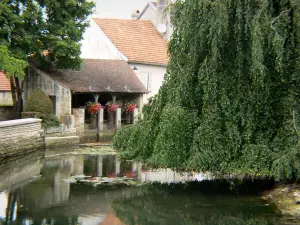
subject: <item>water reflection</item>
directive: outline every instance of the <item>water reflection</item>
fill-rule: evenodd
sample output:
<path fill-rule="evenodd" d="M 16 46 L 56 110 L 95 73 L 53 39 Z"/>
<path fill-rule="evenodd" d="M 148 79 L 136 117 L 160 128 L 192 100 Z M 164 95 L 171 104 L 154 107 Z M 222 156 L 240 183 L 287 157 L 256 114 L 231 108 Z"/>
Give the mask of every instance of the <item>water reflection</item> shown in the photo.
<path fill-rule="evenodd" d="M 81 187 L 72 186 L 66 181 L 72 176 L 79 175 L 83 175 L 103 177 L 114 176 L 123 176 L 132 173 L 133 163 L 129 162 L 120 162 L 115 155 L 77 155 L 63 154 L 65 155 L 49 154 L 44 158 L 43 152 L 35 155 L 30 155 L 7 162 L 1 162 L 0 171 L 0 225 L 5 224 L 24 224 L 41 225 L 48 224 L 55 225 L 76 224 L 97 225 L 102 222 L 109 221 L 113 214 L 110 207 L 110 200 L 121 194 L 123 190 L 109 190 L 98 192 L 92 189 Z"/>
<path fill-rule="evenodd" d="M 97 189 L 71 184 L 65 181 L 72 176 L 85 174 L 94 177 L 100 177 L 135 176 L 144 181 L 161 181 L 168 182 L 195 179 L 195 174 L 177 174 L 170 170 L 154 171 L 142 171 L 139 164 L 132 162 L 120 162 L 115 155 L 82 155 L 47 153 L 40 152 L 9 161 L 2 161 L 0 165 L 0 225 L 103 225 L 168 225 L 185 224 L 189 225 L 246 224 L 263 224 L 275 225 L 290 224 L 278 220 L 274 208 L 265 205 L 257 198 L 205 195 L 196 192 L 190 193 L 183 191 L 174 193 L 161 189 L 154 189 L 145 187 L 120 189 Z"/>
<path fill-rule="evenodd" d="M 279 217 L 274 214 L 274 208 L 264 205 L 256 198 L 229 196 L 207 195 L 200 194 L 196 192 L 182 193 L 171 193 L 164 191 L 151 190 L 145 191 L 143 190 L 138 193 L 133 194 L 129 197 L 117 200 L 113 203 L 113 207 L 118 217 L 128 225 L 153 225 L 157 224 L 164 225 L 243 225 L 247 224 L 256 225 L 274 225 L 285 224 L 283 221 L 279 222 Z"/>

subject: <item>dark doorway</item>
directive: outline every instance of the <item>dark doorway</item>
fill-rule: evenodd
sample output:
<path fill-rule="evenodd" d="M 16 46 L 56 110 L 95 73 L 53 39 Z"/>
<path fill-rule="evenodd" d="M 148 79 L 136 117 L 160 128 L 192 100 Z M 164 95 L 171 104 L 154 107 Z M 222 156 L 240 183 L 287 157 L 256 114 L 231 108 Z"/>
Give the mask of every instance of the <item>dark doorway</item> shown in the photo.
<path fill-rule="evenodd" d="M 54 114 L 56 113 L 56 96 L 49 96 L 50 100 L 52 101 Z"/>

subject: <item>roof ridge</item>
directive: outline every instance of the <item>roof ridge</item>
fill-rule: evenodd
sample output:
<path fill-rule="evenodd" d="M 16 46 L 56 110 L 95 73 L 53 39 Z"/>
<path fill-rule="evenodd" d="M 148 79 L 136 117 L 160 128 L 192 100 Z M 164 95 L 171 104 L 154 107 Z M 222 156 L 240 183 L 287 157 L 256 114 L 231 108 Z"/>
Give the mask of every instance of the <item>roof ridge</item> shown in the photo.
<path fill-rule="evenodd" d="M 95 60 L 109 61 L 123 61 L 127 63 L 127 61 L 122 59 L 103 59 L 89 58 L 82 58 L 82 60 L 93 60 L 97 61 Z"/>
<path fill-rule="evenodd" d="M 93 18 L 93 20 L 105 20 L 109 21 L 113 20 L 118 21 L 125 21 L 129 22 L 142 23 L 146 23 L 144 22 L 148 23 L 152 23 L 148 20 L 139 20 L 127 19 L 111 18 Z"/>

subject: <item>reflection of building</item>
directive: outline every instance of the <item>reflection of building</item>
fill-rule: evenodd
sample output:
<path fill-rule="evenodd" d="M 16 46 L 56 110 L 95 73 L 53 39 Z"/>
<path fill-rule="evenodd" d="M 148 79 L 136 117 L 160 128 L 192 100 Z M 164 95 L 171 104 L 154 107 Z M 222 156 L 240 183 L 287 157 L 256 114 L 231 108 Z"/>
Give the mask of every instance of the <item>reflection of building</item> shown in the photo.
<path fill-rule="evenodd" d="M 90 176 L 105 177 L 109 177 L 122 176 L 134 173 L 136 172 L 132 162 L 122 162 L 114 155 L 99 155 L 97 156 L 85 156 L 84 159 L 84 174 Z"/>
<path fill-rule="evenodd" d="M 102 222 L 99 223 L 99 225 L 125 225 L 114 213 L 110 213 L 106 215 Z"/>
<path fill-rule="evenodd" d="M 209 180 L 213 178 L 208 174 L 191 172 L 177 172 L 170 169 L 157 169 L 155 170 L 150 170 L 141 172 L 140 179 L 143 182 L 150 182 L 171 183 L 176 183 L 190 181 L 196 181 Z"/>
<path fill-rule="evenodd" d="M 21 155 L 23 156 L 13 158 L 13 160 L 9 159 L 5 160 L 1 160 L 0 167 L 0 192 L 4 190 L 6 190 L 10 188 L 16 188 L 21 186 L 28 181 L 36 179 L 40 174 L 40 160 L 41 160 L 43 156 L 43 152 L 42 151 L 38 151 L 27 155 Z"/>
<path fill-rule="evenodd" d="M 19 194 L 19 204 L 23 205 L 27 208 L 31 210 L 37 210 L 46 209 L 60 204 L 67 201 L 69 199 L 70 189 L 70 184 L 64 181 L 69 178 L 74 169 L 74 157 L 70 156 L 59 160 L 55 159 L 50 159 L 45 162 L 41 171 L 42 178 L 20 189 Z"/>

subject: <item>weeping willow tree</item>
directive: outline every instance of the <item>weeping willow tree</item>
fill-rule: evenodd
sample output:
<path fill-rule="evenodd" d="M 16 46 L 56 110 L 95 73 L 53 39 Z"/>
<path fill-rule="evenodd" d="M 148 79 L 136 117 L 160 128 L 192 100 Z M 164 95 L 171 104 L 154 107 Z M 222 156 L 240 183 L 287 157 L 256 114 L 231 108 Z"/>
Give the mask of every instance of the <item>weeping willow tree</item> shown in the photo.
<path fill-rule="evenodd" d="M 174 22 L 175 30 L 169 45 L 170 60 L 161 91 L 144 108 L 144 117 L 137 124 L 123 129 L 114 137 L 114 145 L 120 152 L 122 158 L 139 160 L 154 166 L 188 170 L 207 171 L 220 174 L 236 173 L 274 177 L 281 179 L 300 179 L 300 103 L 300 0 L 190 0 L 176 2 L 174 8 Z"/>

